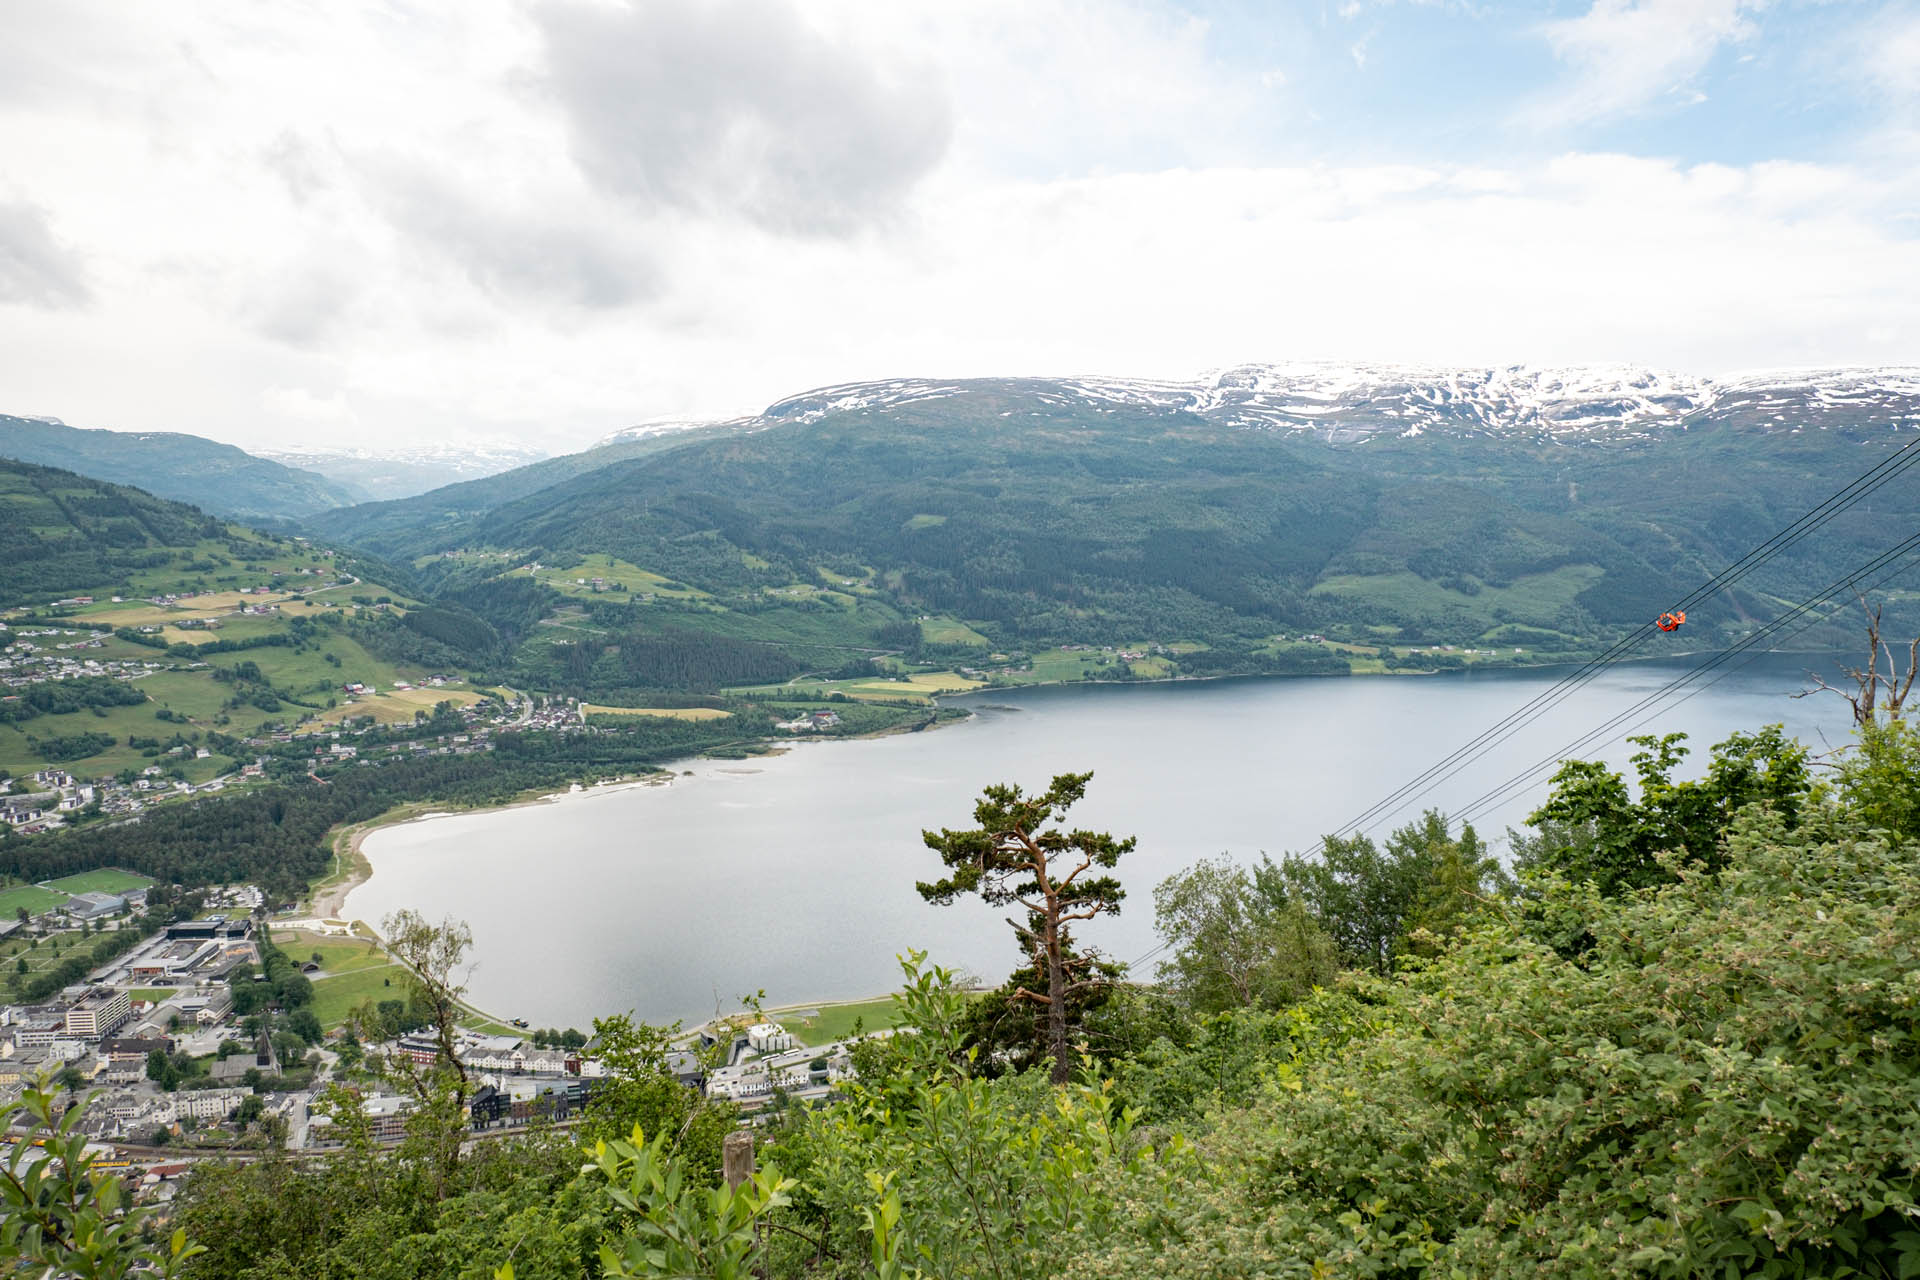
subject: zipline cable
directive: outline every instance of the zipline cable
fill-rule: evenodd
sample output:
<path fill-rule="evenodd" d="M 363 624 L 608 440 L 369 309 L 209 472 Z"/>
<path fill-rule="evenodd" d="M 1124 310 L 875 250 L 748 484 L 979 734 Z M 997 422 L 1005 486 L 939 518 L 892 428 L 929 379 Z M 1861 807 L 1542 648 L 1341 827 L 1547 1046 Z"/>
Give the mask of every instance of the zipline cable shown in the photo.
<path fill-rule="evenodd" d="M 1613 740 L 1610 736 L 1623 723 L 1649 711 L 1635 729 L 1740 668 L 1734 667 L 1669 705 L 1662 705 L 1675 693 L 1746 652 L 1748 656 L 1740 667 L 1760 656 L 1759 644 L 1831 600 L 1834 595 L 1883 569 L 1887 571 L 1873 586 L 1894 576 L 1906 567 L 1899 562 L 1920 547 L 1920 534 L 1915 534 L 1792 608 L 1736 644 L 1657 689 L 1637 703 L 1464 805 L 1457 813 L 1463 822 L 1503 802 L 1511 792 L 1524 788 L 1538 775 L 1565 759 Z M 1825 619 L 1814 617 L 1795 629 L 1795 633 Z"/>
<path fill-rule="evenodd" d="M 1654 625 L 1644 622 L 1562 679 L 1335 831 L 1360 831 L 1397 812 L 1444 783 L 1562 701 L 1656 633 Z M 1920 461 L 1920 439 L 1916 437 L 1794 521 L 1740 557 L 1674 605 L 1679 613 L 1719 592 L 1727 590 L 1793 544 L 1842 513 Z M 1323 838 L 1314 851 L 1325 848 Z"/>

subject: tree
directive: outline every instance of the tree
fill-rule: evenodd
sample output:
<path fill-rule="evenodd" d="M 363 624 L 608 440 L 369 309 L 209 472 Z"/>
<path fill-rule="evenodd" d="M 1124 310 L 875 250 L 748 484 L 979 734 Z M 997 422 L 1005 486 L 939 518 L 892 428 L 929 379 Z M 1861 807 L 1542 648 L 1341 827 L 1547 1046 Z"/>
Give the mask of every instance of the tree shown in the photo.
<path fill-rule="evenodd" d="M 1016 998 L 1046 1007 L 1054 1084 L 1065 1084 L 1071 1077 L 1069 998 L 1099 978 L 1089 975 L 1091 953 L 1074 955 L 1069 934 L 1072 924 L 1118 911 L 1125 892 L 1113 876 L 1087 873 L 1112 867 L 1136 846 L 1134 837 L 1118 839 L 1107 833 L 1047 827 L 1084 796 L 1092 772 L 1057 775 L 1045 793 L 1028 797 L 1015 785 L 989 786 L 974 807 L 975 829 L 923 831 L 925 845 L 939 854 L 951 873 L 938 881 L 918 883 L 918 890 L 927 901 L 950 905 L 961 894 L 975 893 L 992 906 L 1019 903 L 1027 913 L 1027 924 L 1007 920 L 1022 940 L 1046 989 L 1016 988 Z"/>
<path fill-rule="evenodd" d="M 1159 977 L 1189 1009 L 1210 1013 L 1238 1007 L 1274 1008 L 1302 999 L 1316 987 L 1330 982 L 1338 967 L 1334 943 L 1297 900 L 1270 876 L 1263 886 L 1248 871 L 1223 857 L 1216 861 L 1202 860 L 1164 880 L 1155 890 L 1156 928 L 1172 955 L 1159 966 Z"/>
<path fill-rule="evenodd" d="M 1668 851 L 1713 868 L 1719 866 L 1726 832 L 1736 811 L 1758 802 L 1772 806 L 1790 827 L 1796 824 L 1811 785 L 1805 748 L 1785 737 L 1782 727 L 1774 724 L 1756 733 L 1734 733 L 1716 746 L 1705 778 L 1676 782 L 1669 775 L 1687 753 L 1684 734 L 1633 737 L 1629 741 L 1642 749 L 1632 757 L 1640 792 L 1636 801 L 1622 776 L 1596 761 L 1565 761 L 1552 779 L 1549 800 L 1527 819 L 1539 835 L 1514 841 L 1517 870 L 1550 869 L 1576 881 L 1592 881 L 1606 896 L 1672 879 L 1672 873 L 1657 856 Z"/>
<path fill-rule="evenodd" d="M 682 1082 L 673 1070 L 673 1043 L 680 1033 L 680 1025 L 658 1026 L 637 1021 L 626 1014 L 594 1021 L 600 1059 L 607 1073 L 589 1108 L 581 1131 L 584 1142 L 613 1141 L 639 1128 L 661 1135 L 692 1169 L 710 1171 L 700 1179 L 709 1183 L 721 1166 L 721 1144 L 726 1134 L 735 1128 L 737 1111 L 730 1102 L 709 1098 Z"/>
<path fill-rule="evenodd" d="M 1855 684 L 1855 692 L 1832 686 L 1817 674 L 1809 673 L 1816 687 L 1793 695 L 1800 698 L 1816 692 L 1829 692 L 1841 696 L 1850 704 L 1856 726 L 1867 727 L 1876 723 L 1879 710 L 1884 707 L 1889 720 L 1898 720 L 1920 670 L 1920 635 L 1910 643 L 1906 675 L 1901 677 L 1892 647 L 1881 636 L 1882 604 L 1871 603 L 1862 592 L 1857 597 L 1866 616 L 1867 662 L 1864 668 L 1841 667 L 1842 672 Z M 1878 667 L 1884 655 L 1887 669 L 1883 675 Z"/>
<path fill-rule="evenodd" d="M 1313 919 L 1331 936 L 1345 963 L 1383 973 L 1391 972 L 1393 959 L 1407 948 L 1407 935 L 1423 914 L 1438 921 L 1461 917 L 1475 899 L 1493 892 L 1495 865 L 1469 823 L 1453 838 L 1445 814 L 1429 810 L 1420 820 L 1394 831 L 1382 847 L 1365 835 L 1326 837 L 1318 859 L 1287 855 L 1278 866 L 1266 859 L 1255 872 L 1256 881 L 1272 899 L 1297 899 Z M 1450 876 L 1440 874 L 1449 864 L 1457 870 Z"/>
<path fill-rule="evenodd" d="M 44 1077 L 14 1101 L 0 1104 L 0 1133 L 24 1118 L 25 1130 L 9 1148 L 0 1169 L 0 1270 L 83 1280 L 116 1280 L 137 1273 L 177 1276 L 182 1263 L 204 1250 L 188 1243 L 184 1230 L 176 1230 L 164 1249 L 150 1248 L 141 1237 L 155 1210 L 125 1206 L 121 1181 L 97 1169 L 85 1135 L 79 1127 L 87 1103 L 74 1106 L 55 1119 L 55 1095 Z"/>
<path fill-rule="evenodd" d="M 1870 827 L 1890 832 L 1909 840 L 1920 840 L 1920 728 L 1901 720 L 1892 720 L 1860 727 L 1858 748 L 1844 754 L 1839 763 L 1839 789 Z"/>
<path fill-rule="evenodd" d="M 286 1018 L 288 1029 L 310 1044 L 319 1044 L 323 1038 L 323 1032 L 317 1016 L 308 1008 L 299 1008 Z"/>
<path fill-rule="evenodd" d="M 165 1091 L 172 1091 L 177 1087 L 179 1080 L 179 1072 L 169 1056 L 161 1048 L 149 1051 L 145 1070 L 146 1078 L 158 1084 Z"/>
<path fill-rule="evenodd" d="M 1054 1060 L 1050 1006 L 1024 998 L 1020 993 L 1045 987 L 1045 975 L 1035 962 L 1024 935 L 1014 935 L 1025 961 L 997 988 L 965 1002 L 960 1041 L 966 1050 L 977 1053 L 973 1069 L 983 1077 L 1022 1071 Z M 1124 973 L 1124 966 L 1097 956 L 1082 956 L 1069 942 L 1061 967 L 1065 972 L 1082 974 L 1082 980 L 1067 986 L 1066 1023 L 1076 1030 L 1081 1049 L 1090 1055 L 1096 1052 L 1093 1040 L 1094 1016 L 1107 1005 Z"/>
<path fill-rule="evenodd" d="M 420 1064 L 407 1054 L 387 1054 L 380 1069 L 397 1079 L 419 1102 L 409 1132 L 425 1148 L 424 1155 L 433 1172 L 436 1199 L 449 1193 L 460 1164 L 463 1139 L 467 1131 L 471 1082 L 458 1054 L 458 1023 L 465 989 L 458 978 L 473 937 L 467 924 L 449 918 L 436 925 L 409 909 L 387 916 L 381 925 L 389 954 L 408 971 L 413 1003 L 423 1012 L 437 1051 L 432 1064 Z M 355 1027 L 364 1040 L 387 1039 L 383 1026 Z M 364 1003 L 354 1016 L 364 1020 L 371 1011 Z"/>

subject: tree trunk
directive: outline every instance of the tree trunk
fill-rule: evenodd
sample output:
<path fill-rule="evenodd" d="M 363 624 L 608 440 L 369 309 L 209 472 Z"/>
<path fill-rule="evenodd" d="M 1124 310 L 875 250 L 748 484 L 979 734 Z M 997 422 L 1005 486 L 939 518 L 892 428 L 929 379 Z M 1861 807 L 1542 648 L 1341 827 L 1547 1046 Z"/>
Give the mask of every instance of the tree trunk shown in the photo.
<path fill-rule="evenodd" d="M 1060 910 L 1057 902 L 1049 901 L 1046 934 L 1049 1039 L 1053 1056 L 1051 1080 L 1054 1085 L 1064 1085 L 1069 1081 L 1071 1072 L 1068 1037 L 1066 1001 L 1066 982 L 1058 917 Z"/>

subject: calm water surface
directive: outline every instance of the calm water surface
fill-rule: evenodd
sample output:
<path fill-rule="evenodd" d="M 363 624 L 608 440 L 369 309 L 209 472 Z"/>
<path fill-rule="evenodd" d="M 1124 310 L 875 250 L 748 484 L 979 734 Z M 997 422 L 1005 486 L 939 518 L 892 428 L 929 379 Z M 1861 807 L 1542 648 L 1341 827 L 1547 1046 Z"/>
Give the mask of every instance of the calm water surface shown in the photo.
<path fill-rule="evenodd" d="M 969 825 L 973 798 L 991 782 L 1043 786 L 1054 773 L 1092 769 L 1096 777 L 1073 822 L 1140 838 L 1118 871 L 1130 894 L 1122 915 L 1087 931 L 1085 939 L 1124 960 L 1152 949 L 1152 886 L 1193 859 L 1223 853 L 1245 860 L 1311 845 L 1553 683 L 1559 671 L 1406 678 L 1288 679 L 998 690 L 968 698 L 974 719 L 932 732 L 861 741 L 805 743 L 778 757 L 736 762 L 690 761 L 671 786 L 595 790 L 520 809 L 434 818 L 375 832 L 364 844 L 376 874 L 347 901 L 348 914 L 373 921 L 402 906 L 468 920 L 476 938 L 470 993 L 480 1008 L 544 1025 L 588 1026 L 593 1015 L 629 1010 L 650 1021 L 703 1018 L 762 987 L 771 1003 L 865 997 L 895 986 L 896 953 L 913 946 L 939 962 L 998 981 L 1019 961 L 1001 912 L 970 902 L 939 909 L 920 900 L 913 883 L 938 876 L 940 863 L 919 841 L 922 828 Z M 1791 700 L 1816 658 L 1768 658 L 1700 693 L 1640 732 L 1686 730 L 1700 750 L 1731 732 L 1777 721 L 1813 745 L 1846 741 L 1848 708 L 1835 696 Z M 1456 809 L 1652 692 L 1684 668 L 1635 664 L 1610 671 L 1421 804 Z M 1544 794 L 1538 783 L 1476 823 L 1488 835 L 1518 824 Z M 1623 765 L 1632 748 L 1617 743 L 1581 753 Z"/>

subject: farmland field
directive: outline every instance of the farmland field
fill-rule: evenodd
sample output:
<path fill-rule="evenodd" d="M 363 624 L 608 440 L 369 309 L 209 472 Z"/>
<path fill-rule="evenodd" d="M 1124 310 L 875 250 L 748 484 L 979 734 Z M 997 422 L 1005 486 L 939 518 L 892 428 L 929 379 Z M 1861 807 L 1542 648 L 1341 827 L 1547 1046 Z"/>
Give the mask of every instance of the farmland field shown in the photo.
<path fill-rule="evenodd" d="M 849 685 L 846 691 L 855 695 L 866 694 L 874 696 L 908 696 L 950 692 L 963 692 L 983 687 L 983 682 L 970 679 L 951 672 L 926 672 L 912 675 L 903 680 L 873 681 Z"/>
<path fill-rule="evenodd" d="M 989 639 L 963 622 L 951 617 L 931 617 L 921 620 L 920 625 L 923 640 L 928 644 L 959 645 L 987 648 L 991 645 Z"/>
<path fill-rule="evenodd" d="M 662 575 L 607 555 L 586 555 L 579 564 L 564 569 L 542 566 L 535 570 L 524 568 L 514 570 L 510 576 L 529 576 L 563 594 L 574 596 L 589 596 L 606 593 L 596 591 L 592 584 L 594 578 L 604 579 L 610 589 L 616 585 L 624 588 L 627 595 L 649 594 L 668 599 L 708 598 L 708 593 L 671 580 Z"/>
<path fill-rule="evenodd" d="M 584 703 L 579 705 L 583 714 L 594 715 L 643 716 L 695 721 L 725 718 L 732 713 L 722 709 L 701 707 L 669 708 L 643 708 L 610 706 Z"/>
<path fill-rule="evenodd" d="M 319 714 L 316 718 L 320 723 L 335 723 L 352 718 L 371 716 L 380 724 L 411 722 L 419 712 L 431 712 L 438 703 L 445 701 L 462 707 L 481 701 L 481 695 L 466 689 L 429 688 L 402 690 L 384 689 L 370 696 L 362 696 L 356 701 L 344 702 Z"/>

